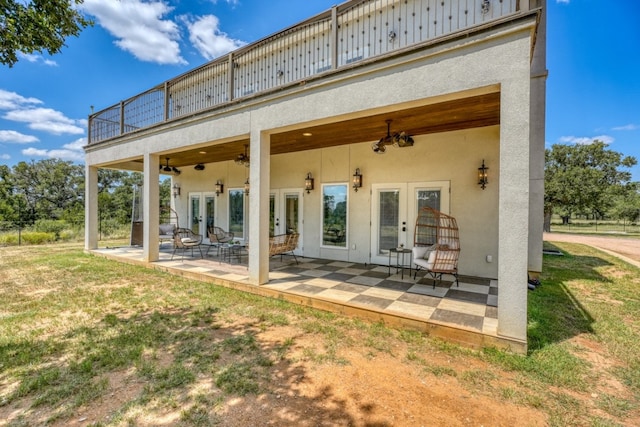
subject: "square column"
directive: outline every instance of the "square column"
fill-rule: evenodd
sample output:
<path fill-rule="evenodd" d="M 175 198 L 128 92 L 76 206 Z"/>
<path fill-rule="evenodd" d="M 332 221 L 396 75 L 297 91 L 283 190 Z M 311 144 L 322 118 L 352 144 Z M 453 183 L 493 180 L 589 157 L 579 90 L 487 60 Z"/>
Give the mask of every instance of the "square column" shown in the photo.
<path fill-rule="evenodd" d="M 521 73 L 502 83 L 501 88 L 500 161 L 499 196 L 498 206 L 499 254 L 498 277 L 499 288 L 498 297 L 498 335 L 527 342 L 527 276 L 529 240 L 529 220 L 530 184 L 529 180 L 530 168 L 529 162 L 530 154 L 529 148 L 530 128 L 530 77 L 528 69 L 523 69 Z"/>
<path fill-rule="evenodd" d="M 159 258 L 159 156 L 154 154 L 145 153 L 143 161 L 144 162 L 143 201 L 143 260 L 147 262 L 157 261 Z"/>
<path fill-rule="evenodd" d="M 250 184 L 248 221 L 250 249 L 248 258 L 249 268 L 249 283 L 256 285 L 268 283 L 269 269 L 269 201 L 270 179 L 270 136 L 257 129 L 252 129 L 250 136 L 250 163 L 249 180 Z"/>
<path fill-rule="evenodd" d="M 98 249 L 98 169 L 99 168 L 87 165 L 85 167 L 85 250 Z"/>

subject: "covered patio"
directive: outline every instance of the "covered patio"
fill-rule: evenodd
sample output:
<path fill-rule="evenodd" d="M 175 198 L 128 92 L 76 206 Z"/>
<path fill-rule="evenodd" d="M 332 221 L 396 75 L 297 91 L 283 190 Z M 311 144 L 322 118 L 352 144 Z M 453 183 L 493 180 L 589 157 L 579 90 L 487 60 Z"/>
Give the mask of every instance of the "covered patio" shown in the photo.
<path fill-rule="evenodd" d="M 498 318 L 498 281 L 479 277 L 461 276 L 458 288 L 448 277 L 434 286 L 432 279 L 425 277 L 423 272 L 418 272 L 416 278 L 405 269 L 404 275 L 393 266 L 357 263 L 305 257 L 298 257 L 298 265 L 291 256 L 270 258 L 269 283 L 260 286 L 250 285 L 246 256 L 229 260 L 218 257 L 213 250 L 205 257 L 175 257 L 171 260 L 173 249 L 166 245 L 160 252 L 160 259 L 150 263 L 144 261 L 142 248 L 124 246 L 93 249 L 93 254 L 122 262 L 148 267 L 176 275 L 263 296 L 282 299 L 294 303 L 373 321 L 380 321 L 391 326 L 414 329 L 472 348 L 491 346 L 510 349 L 514 351 L 523 351 L 522 342 L 501 337 L 497 334 Z"/>

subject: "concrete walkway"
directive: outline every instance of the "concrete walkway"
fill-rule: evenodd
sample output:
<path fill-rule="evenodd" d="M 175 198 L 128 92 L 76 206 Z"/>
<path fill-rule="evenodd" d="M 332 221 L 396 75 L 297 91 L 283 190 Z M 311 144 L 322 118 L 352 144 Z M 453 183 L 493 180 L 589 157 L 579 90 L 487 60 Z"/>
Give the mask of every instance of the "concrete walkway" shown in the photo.
<path fill-rule="evenodd" d="M 624 260 L 626 262 L 640 268 L 640 239 L 629 237 L 610 237 L 598 235 L 590 236 L 592 235 L 567 234 L 563 233 L 544 233 L 543 240 L 551 242 L 559 242 L 578 243 L 588 245 Z"/>

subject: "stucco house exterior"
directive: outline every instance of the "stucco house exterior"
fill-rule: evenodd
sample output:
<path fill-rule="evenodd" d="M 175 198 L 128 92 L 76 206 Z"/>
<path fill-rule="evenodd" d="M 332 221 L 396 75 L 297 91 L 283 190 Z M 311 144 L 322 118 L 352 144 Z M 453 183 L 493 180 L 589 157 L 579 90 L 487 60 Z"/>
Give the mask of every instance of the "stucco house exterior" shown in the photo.
<path fill-rule="evenodd" d="M 542 244 L 546 52 L 545 0 L 351 0 L 269 37 L 246 46 L 90 116 L 86 163 L 86 251 L 98 248 L 97 171 L 104 168 L 144 172 L 143 260 L 153 262 L 159 258 L 159 177 L 165 167 L 180 169 L 180 175 L 171 174 L 176 193 L 171 202 L 183 226 L 202 233 L 210 224 L 233 230 L 237 239 L 249 242 L 248 282 L 258 287 L 269 282 L 268 236 L 293 231 L 299 233 L 298 255 L 341 261 L 387 265 L 389 247 L 413 245 L 413 226 L 418 208 L 427 203 L 456 218 L 460 228 L 460 274 L 495 279 L 499 285 L 497 335 L 527 348 L 527 274 L 542 271 Z M 487 182 L 479 186 L 478 169 L 486 166 Z M 313 178 L 313 189 L 305 190 L 306 179 Z M 354 186 L 354 175 L 361 175 L 361 187 Z"/>

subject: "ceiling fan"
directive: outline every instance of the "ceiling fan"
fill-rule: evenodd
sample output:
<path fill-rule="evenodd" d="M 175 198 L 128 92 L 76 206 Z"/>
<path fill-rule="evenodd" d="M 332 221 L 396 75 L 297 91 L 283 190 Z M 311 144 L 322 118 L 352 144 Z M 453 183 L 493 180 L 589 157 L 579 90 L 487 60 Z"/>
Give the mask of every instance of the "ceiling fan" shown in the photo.
<path fill-rule="evenodd" d="M 178 175 L 182 172 L 174 166 L 174 167 L 169 166 L 169 157 L 167 157 L 166 160 L 166 165 L 164 166 L 160 165 L 160 170 L 167 173 L 172 173 L 176 175 Z"/>

